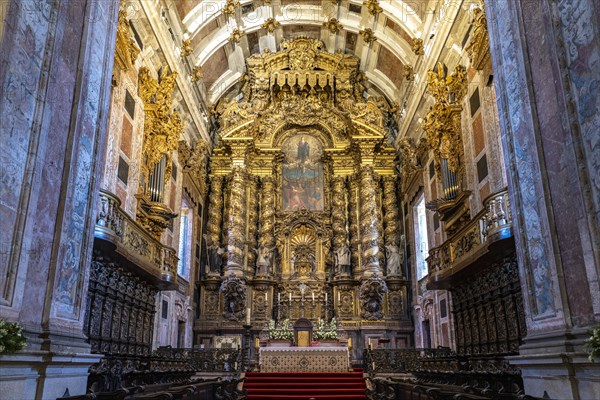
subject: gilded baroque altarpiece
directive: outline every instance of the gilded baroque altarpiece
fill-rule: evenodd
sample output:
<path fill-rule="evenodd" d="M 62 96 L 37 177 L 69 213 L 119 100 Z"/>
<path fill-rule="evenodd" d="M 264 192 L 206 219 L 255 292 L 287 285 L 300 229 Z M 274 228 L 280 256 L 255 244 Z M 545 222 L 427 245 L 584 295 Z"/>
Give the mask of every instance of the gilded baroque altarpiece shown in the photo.
<path fill-rule="evenodd" d="M 202 281 L 204 289 L 201 301 L 204 331 L 239 326 L 244 315 L 232 312 L 235 306 L 223 302 L 229 293 L 216 294 L 222 279 L 238 279 L 245 295 L 238 295 L 251 310 L 253 328 L 261 327 L 268 319 L 329 318 L 335 316 L 348 331 L 369 328 L 401 330 L 401 320 L 408 317 L 406 306 L 407 283 L 404 271 L 398 206 L 396 154 L 390 143 L 387 125 L 397 108 L 382 97 L 367 95 L 365 75 L 359 70 L 360 60 L 353 55 L 327 52 L 321 41 L 301 37 L 282 43 L 282 51 L 274 53 L 265 52 L 249 57 L 240 97 L 221 101 L 214 110 L 219 122 L 219 137 L 210 159 L 209 217 L 205 236 L 210 266 Z"/>

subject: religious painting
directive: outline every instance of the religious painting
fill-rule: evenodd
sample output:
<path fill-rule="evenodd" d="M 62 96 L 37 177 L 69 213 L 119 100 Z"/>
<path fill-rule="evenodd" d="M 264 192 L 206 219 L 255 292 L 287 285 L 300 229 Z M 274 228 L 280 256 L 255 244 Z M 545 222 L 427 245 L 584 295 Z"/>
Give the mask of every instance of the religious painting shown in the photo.
<path fill-rule="evenodd" d="M 324 208 L 324 200 L 323 189 L 324 185 L 323 174 L 323 166 L 321 160 L 323 151 L 321 143 L 314 137 L 307 134 L 298 134 L 287 139 L 282 146 L 282 150 L 285 155 L 283 167 L 282 192 L 282 207 L 284 211 L 294 211 L 304 209 L 311 211 L 322 211 Z"/>

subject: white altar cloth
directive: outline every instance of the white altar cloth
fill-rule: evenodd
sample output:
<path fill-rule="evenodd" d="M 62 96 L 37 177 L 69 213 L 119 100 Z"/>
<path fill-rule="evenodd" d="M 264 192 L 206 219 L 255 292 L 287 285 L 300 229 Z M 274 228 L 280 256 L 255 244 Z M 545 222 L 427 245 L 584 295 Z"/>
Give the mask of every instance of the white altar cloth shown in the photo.
<path fill-rule="evenodd" d="M 262 347 L 259 352 L 259 364 L 261 372 L 349 372 L 349 353 L 347 347 Z"/>

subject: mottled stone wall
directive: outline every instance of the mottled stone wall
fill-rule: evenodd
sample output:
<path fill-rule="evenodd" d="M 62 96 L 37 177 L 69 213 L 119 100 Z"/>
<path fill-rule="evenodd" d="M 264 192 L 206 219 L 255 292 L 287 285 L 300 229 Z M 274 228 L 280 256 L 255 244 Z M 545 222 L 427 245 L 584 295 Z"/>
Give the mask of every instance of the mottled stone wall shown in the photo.
<path fill-rule="evenodd" d="M 73 395 L 85 389 L 76 377 L 87 373 L 87 366 L 80 366 L 77 359 L 89 351 L 89 345 L 85 344 L 82 329 L 99 178 L 101 173 L 115 40 L 118 1 L 33 1 L 13 0 L 8 5 L 5 29 L 0 47 L 0 81 L 2 94 L 0 98 L 1 132 L 0 163 L 3 167 L 0 177 L 0 230 L 2 234 L 1 275 L 10 277 L 1 294 L 0 316 L 9 320 L 20 320 L 29 336 L 29 349 L 51 350 L 59 355 L 65 350 L 80 353 L 67 368 L 81 368 L 66 379 L 47 375 L 36 382 L 40 398 L 62 395 L 67 385 Z M 50 354 L 43 362 L 46 366 L 54 361 Z M 63 336 L 69 340 L 55 341 L 53 335 Z M 1 390 L 11 382 L 3 381 Z"/>
<path fill-rule="evenodd" d="M 597 376 L 599 369 L 586 365 L 581 345 L 588 327 L 598 321 L 600 302 L 598 278 L 600 242 L 598 231 L 600 193 L 598 133 L 600 124 L 600 101 L 597 94 L 600 83 L 600 36 L 597 22 L 600 18 L 600 5 L 594 0 L 531 0 L 509 1 L 486 1 L 503 147 L 516 228 L 515 233 L 528 332 L 519 360 L 529 394 L 540 395 L 546 390 L 551 398 L 597 398 L 600 394 L 585 376 L 588 368 Z M 570 360 L 579 364 L 577 372 L 568 372 L 564 361 L 549 361 L 550 354 L 569 354 Z M 561 375 L 560 379 L 540 382 L 544 375 Z"/>

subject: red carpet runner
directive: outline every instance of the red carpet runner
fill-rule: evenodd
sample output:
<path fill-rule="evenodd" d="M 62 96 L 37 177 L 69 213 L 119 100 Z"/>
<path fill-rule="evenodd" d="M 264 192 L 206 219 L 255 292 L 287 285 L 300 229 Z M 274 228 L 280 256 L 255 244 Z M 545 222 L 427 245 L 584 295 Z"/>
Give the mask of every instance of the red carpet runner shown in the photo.
<path fill-rule="evenodd" d="M 312 398 L 316 400 L 365 400 L 365 391 L 366 385 L 361 372 L 335 373 L 268 373 L 248 372 L 243 387 L 248 391 L 247 400 L 308 400 Z"/>

